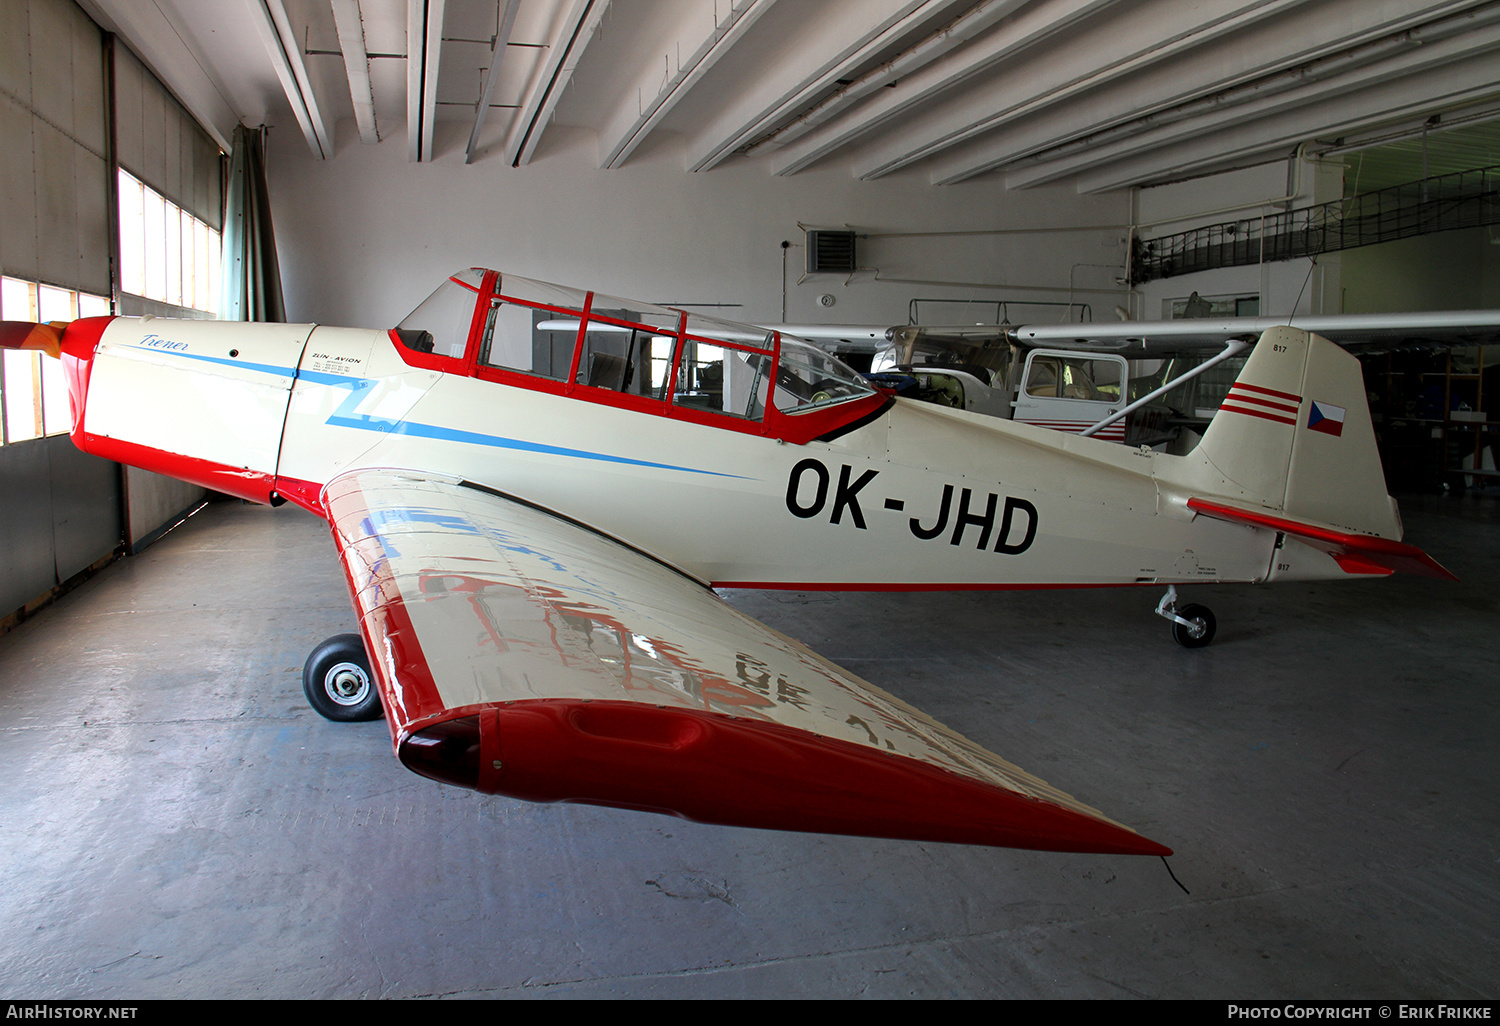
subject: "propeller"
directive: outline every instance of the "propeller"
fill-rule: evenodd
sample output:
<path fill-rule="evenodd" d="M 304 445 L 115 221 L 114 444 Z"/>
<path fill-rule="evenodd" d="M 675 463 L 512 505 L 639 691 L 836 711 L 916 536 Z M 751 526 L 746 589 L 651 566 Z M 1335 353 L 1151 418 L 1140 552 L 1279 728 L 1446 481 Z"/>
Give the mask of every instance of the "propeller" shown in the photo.
<path fill-rule="evenodd" d="M 58 359 L 62 351 L 62 336 L 69 322 L 59 321 L 44 323 L 17 321 L 0 321 L 0 348 L 24 350 L 38 350 Z"/>

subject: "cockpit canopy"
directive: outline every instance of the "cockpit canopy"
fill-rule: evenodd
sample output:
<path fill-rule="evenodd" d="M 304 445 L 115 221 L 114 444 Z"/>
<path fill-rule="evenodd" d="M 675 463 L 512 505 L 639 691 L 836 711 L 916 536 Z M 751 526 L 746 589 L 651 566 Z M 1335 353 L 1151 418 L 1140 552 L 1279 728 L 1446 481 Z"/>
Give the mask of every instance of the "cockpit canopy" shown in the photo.
<path fill-rule="evenodd" d="M 886 401 L 861 375 L 818 347 L 778 332 L 677 310 L 476 268 L 453 275 L 393 330 L 406 362 L 701 422 L 754 431 L 799 442 L 825 436 L 872 413 Z"/>

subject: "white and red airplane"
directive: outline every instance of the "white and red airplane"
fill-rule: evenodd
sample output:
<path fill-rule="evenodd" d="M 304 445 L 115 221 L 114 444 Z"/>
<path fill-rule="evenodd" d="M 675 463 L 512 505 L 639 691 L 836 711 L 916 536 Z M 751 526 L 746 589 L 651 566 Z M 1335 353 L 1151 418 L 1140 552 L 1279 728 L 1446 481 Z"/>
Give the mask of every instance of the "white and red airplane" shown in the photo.
<path fill-rule="evenodd" d="M 1397 508 L 1386 492 L 1357 361 L 1332 343 L 1294 328 L 1267 329 L 1201 443 L 1189 456 L 1174 456 L 891 397 L 819 349 L 782 334 L 477 269 L 454 275 L 395 330 L 115 317 L 54 326 L 6 323 L 0 344 L 60 352 L 69 380 L 74 441 L 81 449 L 260 502 L 291 501 L 329 520 L 361 631 L 328 640 L 309 657 L 303 684 L 315 709 L 333 719 L 387 718 L 397 756 L 414 771 L 444 782 L 531 800 L 586 802 L 665 812 L 713 823 L 1070 851 L 1170 853 L 721 602 L 713 587 L 913 590 L 1168 585 L 1160 610 L 1186 645 L 1208 643 L 1213 616 L 1199 606 L 1174 609 L 1178 583 L 1359 578 L 1398 570 L 1452 576 L 1402 537 Z"/>

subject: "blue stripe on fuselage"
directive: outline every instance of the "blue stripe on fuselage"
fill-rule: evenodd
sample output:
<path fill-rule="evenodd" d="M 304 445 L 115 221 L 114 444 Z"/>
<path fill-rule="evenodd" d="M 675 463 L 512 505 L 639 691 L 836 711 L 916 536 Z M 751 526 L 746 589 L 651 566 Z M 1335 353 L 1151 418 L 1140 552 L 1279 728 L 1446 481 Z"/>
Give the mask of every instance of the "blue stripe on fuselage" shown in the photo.
<path fill-rule="evenodd" d="M 326 424 L 361 430 L 477 445 L 548 455 L 744 480 L 742 476 L 683 466 L 636 459 L 433 425 L 379 418 L 354 412 L 368 390 L 377 383 L 375 379 L 355 378 L 321 372 L 253 363 L 236 359 L 218 358 L 177 351 L 152 349 L 151 351 L 188 359 L 291 378 L 294 386 L 297 379 L 324 386 L 349 389 L 350 393 L 328 419 Z"/>

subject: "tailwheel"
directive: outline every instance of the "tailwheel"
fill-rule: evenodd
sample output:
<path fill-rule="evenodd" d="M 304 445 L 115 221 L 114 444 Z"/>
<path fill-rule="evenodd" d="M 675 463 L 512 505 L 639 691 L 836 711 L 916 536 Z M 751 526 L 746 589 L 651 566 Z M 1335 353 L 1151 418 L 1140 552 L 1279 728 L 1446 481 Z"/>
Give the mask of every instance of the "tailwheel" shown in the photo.
<path fill-rule="evenodd" d="M 1180 645 L 1186 648 L 1197 648 L 1206 646 L 1211 642 L 1215 634 L 1216 624 L 1214 616 L 1208 608 L 1198 604 L 1189 604 L 1181 609 L 1172 625 L 1173 638 Z"/>
<path fill-rule="evenodd" d="M 1175 586 L 1170 586 L 1155 611 L 1159 615 L 1171 621 L 1173 639 L 1184 648 L 1198 648 L 1206 646 L 1213 640 L 1216 629 L 1215 616 L 1206 606 L 1190 604 L 1178 609 Z"/>
<path fill-rule="evenodd" d="M 358 634 L 341 634 L 328 639 L 315 648 L 306 661 L 303 676 L 304 693 L 313 709 L 326 718 L 337 722 L 353 722 L 375 720 L 383 715 L 382 706 L 362 640 Z"/>

